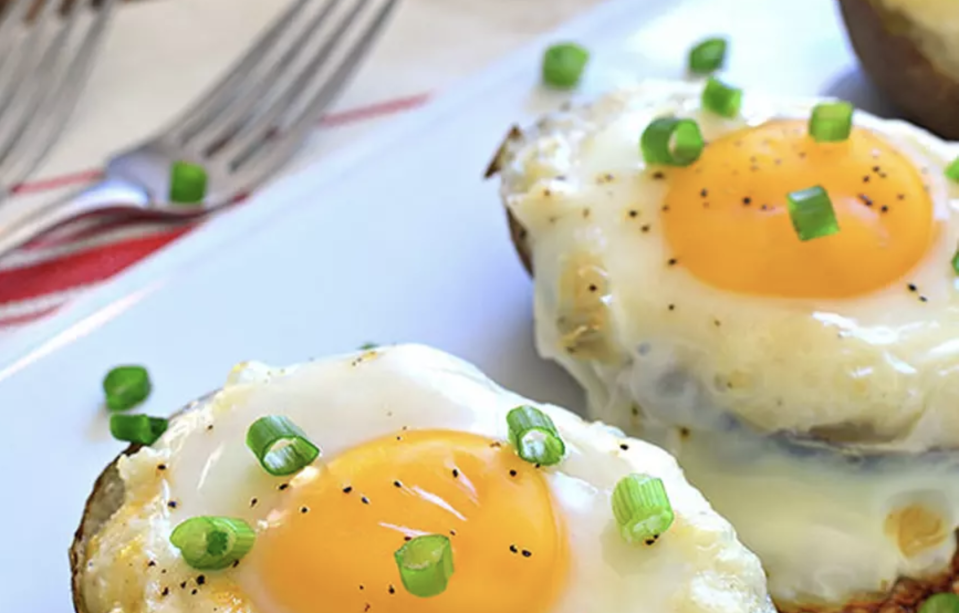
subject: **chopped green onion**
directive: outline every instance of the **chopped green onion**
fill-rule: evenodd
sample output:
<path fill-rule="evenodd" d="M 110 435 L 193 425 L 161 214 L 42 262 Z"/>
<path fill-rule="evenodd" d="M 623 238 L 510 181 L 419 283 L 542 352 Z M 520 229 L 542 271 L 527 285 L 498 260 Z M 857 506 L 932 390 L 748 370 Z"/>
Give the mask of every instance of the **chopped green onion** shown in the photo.
<path fill-rule="evenodd" d="M 704 147 L 704 141 L 697 123 L 693 119 L 659 118 L 650 123 L 644 131 L 641 138 L 641 148 L 646 164 L 661 164 L 675 166 L 688 166 L 698 159 Z"/>
<path fill-rule="evenodd" d="M 445 591 L 450 578 L 454 571 L 452 550 L 449 538 L 442 535 L 425 535 L 411 539 L 394 553 L 404 587 L 412 595 L 425 598 L 435 596 Z"/>
<path fill-rule="evenodd" d="M 658 478 L 640 474 L 631 474 L 620 480 L 615 487 L 612 496 L 612 508 L 622 536 L 628 543 L 644 542 L 650 544 L 668 529 L 674 521 L 674 514 L 662 481 Z"/>
<path fill-rule="evenodd" d="M 241 519 L 211 516 L 201 516 L 188 519 L 178 525 L 170 536 L 171 543 L 180 550 L 182 557 L 192 568 L 200 570 L 216 570 L 226 568 L 242 558 L 254 545 L 256 535 L 251 526 Z"/>
<path fill-rule="evenodd" d="M 580 45 L 573 43 L 561 43 L 550 46 L 544 54 L 542 65 L 542 78 L 544 83 L 552 87 L 562 89 L 569 89 L 575 87 L 579 82 L 589 58 L 589 52 Z"/>
<path fill-rule="evenodd" d="M 130 365 L 116 367 L 109 371 L 103 380 L 102 385 L 105 395 L 107 408 L 112 411 L 126 411 L 141 403 L 148 397 L 152 390 L 152 385 L 148 373 L 145 368 L 141 366 Z"/>
<path fill-rule="evenodd" d="M 110 430 L 113 437 L 118 440 L 148 446 L 153 444 L 168 429 L 168 419 L 162 418 L 150 417 L 146 415 L 136 415 L 112 414 L 110 421 Z"/>
<path fill-rule="evenodd" d="M 952 266 L 954 271 L 958 276 L 959 274 L 959 250 L 958 248 L 952 260 Z"/>
<path fill-rule="evenodd" d="M 177 161 L 172 164 L 170 179 L 170 191 L 169 198 L 172 203 L 185 204 L 194 204 L 201 203 L 206 195 L 208 177 L 206 172 L 202 166 L 184 161 Z"/>
<path fill-rule="evenodd" d="M 941 593 L 930 596 L 920 607 L 917 613 L 959 613 L 959 596 L 953 593 Z"/>
<path fill-rule="evenodd" d="M 688 64 L 689 71 L 696 74 L 709 74 L 721 68 L 724 64 L 727 47 L 727 40 L 723 38 L 708 38 L 695 45 L 689 53 Z"/>
<path fill-rule="evenodd" d="M 945 169 L 945 176 L 953 181 L 959 182 L 959 156 Z"/>
<path fill-rule="evenodd" d="M 267 416 L 259 419 L 250 426 L 247 435 L 247 445 L 257 458 L 264 469 L 273 476 L 283 476 L 295 473 L 311 463 L 321 454 L 319 448 L 310 441 L 302 430 L 286 417 L 280 416 Z"/>
<path fill-rule="evenodd" d="M 842 101 L 822 103 L 815 106 L 812 111 L 807 130 L 816 142 L 840 142 L 849 139 L 852 127 L 852 117 L 854 108 L 852 104 Z"/>
<path fill-rule="evenodd" d="M 360 350 L 367 351 L 378 348 L 378 344 L 371 342 L 367 342 L 360 346 Z"/>
<path fill-rule="evenodd" d="M 742 89 L 732 87 L 711 76 L 707 81 L 701 96 L 701 103 L 704 108 L 723 117 L 731 118 L 738 115 L 741 107 L 743 93 Z"/>
<path fill-rule="evenodd" d="M 801 241 L 805 241 L 828 236 L 839 232 L 839 227 L 831 201 L 826 191 L 820 185 L 788 193 L 788 208 L 795 231 Z"/>
<path fill-rule="evenodd" d="M 511 410 L 507 415 L 507 423 L 509 431 L 509 439 L 520 457 L 527 462 L 545 465 L 553 465 L 561 461 L 565 453 L 565 445 L 550 417 L 538 409 L 528 406 L 520 406 Z"/>

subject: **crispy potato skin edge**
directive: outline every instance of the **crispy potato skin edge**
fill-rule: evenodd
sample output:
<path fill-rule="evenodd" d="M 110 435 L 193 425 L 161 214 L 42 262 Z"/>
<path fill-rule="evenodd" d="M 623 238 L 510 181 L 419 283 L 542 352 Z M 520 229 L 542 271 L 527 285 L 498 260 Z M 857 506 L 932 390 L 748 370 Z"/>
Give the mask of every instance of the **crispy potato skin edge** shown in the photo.
<path fill-rule="evenodd" d="M 911 120 L 949 139 L 959 139 L 959 114 L 954 112 L 959 106 L 959 84 L 943 73 L 929 60 L 908 36 L 890 32 L 886 25 L 890 18 L 874 0 L 838 0 L 850 41 L 864 70 L 889 99 Z"/>

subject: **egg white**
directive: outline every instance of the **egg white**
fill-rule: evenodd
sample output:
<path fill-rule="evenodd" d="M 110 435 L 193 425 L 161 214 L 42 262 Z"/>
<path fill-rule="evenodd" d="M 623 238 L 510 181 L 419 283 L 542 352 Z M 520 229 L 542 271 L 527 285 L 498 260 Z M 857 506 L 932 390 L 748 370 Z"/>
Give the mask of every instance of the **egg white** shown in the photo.
<path fill-rule="evenodd" d="M 203 573 L 202 585 L 197 584 L 198 571 L 189 569 L 167 541 L 174 525 L 195 515 L 235 515 L 262 527 L 265 510 L 282 505 L 281 479 L 266 475 L 244 444 L 247 428 L 260 415 L 287 414 L 322 448 L 325 459 L 366 441 L 407 428 L 447 428 L 506 440 L 505 412 L 521 403 L 537 406 L 551 415 L 570 450 L 567 459 L 544 474 L 568 528 L 571 569 L 554 613 L 607 612 L 772 612 L 758 559 L 736 540 L 735 532 L 684 479 L 673 458 L 655 446 L 623 438 L 620 432 L 600 424 L 588 424 L 565 410 L 535 403 L 499 388 L 472 366 L 447 354 L 421 346 L 405 345 L 328 359 L 288 369 L 273 369 L 256 364 L 241 365 L 214 398 L 177 418 L 157 444 L 120 461 L 119 468 L 127 490 L 126 502 L 91 545 L 82 585 L 90 613 L 132 609 L 168 613 L 211 609 L 273 613 L 272 607 L 256 609 L 253 602 L 268 602 L 252 567 L 243 566 L 216 573 Z M 673 527 L 652 547 L 630 547 L 619 538 L 610 509 L 610 493 L 618 479 L 634 471 L 662 478 L 677 516 Z"/>

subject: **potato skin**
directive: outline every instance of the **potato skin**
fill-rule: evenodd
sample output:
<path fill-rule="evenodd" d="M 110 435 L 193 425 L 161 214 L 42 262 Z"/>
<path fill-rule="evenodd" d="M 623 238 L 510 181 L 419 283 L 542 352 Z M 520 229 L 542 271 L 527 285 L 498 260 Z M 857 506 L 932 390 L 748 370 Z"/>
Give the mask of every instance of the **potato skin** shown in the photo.
<path fill-rule="evenodd" d="M 959 106 L 959 85 L 935 66 L 908 35 L 908 16 L 887 11 L 875 0 L 838 0 L 850 41 L 864 70 L 881 90 L 903 113 L 906 118 L 935 132 L 942 137 L 955 140 L 959 139 L 959 115 L 955 111 Z"/>

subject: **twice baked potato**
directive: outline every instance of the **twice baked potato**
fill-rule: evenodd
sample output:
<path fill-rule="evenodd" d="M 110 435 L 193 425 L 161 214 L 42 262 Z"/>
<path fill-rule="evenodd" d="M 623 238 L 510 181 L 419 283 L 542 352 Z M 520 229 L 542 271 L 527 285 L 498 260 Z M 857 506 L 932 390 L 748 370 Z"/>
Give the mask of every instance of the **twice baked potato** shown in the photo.
<path fill-rule="evenodd" d="M 959 5 L 949 0 L 839 0 L 849 39 L 865 71 L 886 96 L 899 108 L 906 118 L 949 139 L 959 139 L 959 63 Z"/>
<path fill-rule="evenodd" d="M 747 90 L 737 117 L 720 116 L 702 103 L 702 83 L 649 81 L 549 115 L 528 128 L 511 130 L 487 172 L 499 175 L 512 241 L 535 282 L 536 343 L 540 354 L 566 368 L 586 389 L 591 415 L 674 452 L 686 473 L 764 562 L 773 598 L 782 611 L 915 611 L 929 597 L 959 592 L 956 531 L 959 522 L 959 420 L 952 401 L 934 408 L 945 388 L 959 390 L 944 362 L 931 368 L 930 355 L 959 365 L 959 357 L 931 351 L 944 337 L 933 329 L 959 324 L 943 311 L 955 291 L 951 262 L 959 235 L 959 218 L 933 215 L 959 201 L 959 185 L 943 176 L 954 155 L 951 145 L 916 127 L 856 111 L 845 146 L 820 145 L 807 133 L 813 109 L 828 101 L 774 97 Z M 695 121 L 705 142 L 696 161 L 688 165 L 647 162 L 642 145 L 647 129 L 665 118 Z M 829 196 L 841 230 L 825 239 L 801 239 L 788 203 L 816 181 Z M 934 241 L 919 236 L 915 262 L 897 269 L 887 258 L 896 248 L 884 239 L 901 231 L 912 219 L 939 229 Z M 923 362 L 922 367 L 942 383 L 935 391 L 882 363 L 894 355 Z M 900 331 L 875 354 L 871 326 Z M 844 251 L 843 245 L 868 233 L 877 235 Z M 877 265 L 866 289 L 866 261 Z M 927 328 L 928 336 L 904 333 Z"/>
<path fill-rule="evenodd" d="M 737 540 L 733 530 L 684 479 L 675 461 L 662 450 L 553 406 L 541 405 L 500 388 L 469 364 L 433 348 L 401 344 L 284 368 L 248 363 L 235 368 L 223 390 L 178 413 L 153 446 L 127 449 L 98 479 L 70 553 L 76 613 L 255 613 L 337 611 L 444 613 L 575 613 L 597 609 L 617 613 L 774 613 L 759 560 Z M 323 453 L 276 474 L 249 441 L 264 419 L 274 428 L 284 421 Z M 405 572 L 399 552 L 422 537 L 446 542 L 450 563 L 443 577 Z M 248 547 L 236 554 L 230 550 L 241 538 L 194 533 L 192 545 L 176 538 L 181 526 L 212 519 L 241 526 Z M 627 514 L 616 510 L 624 482 L 644 488 L 644 507 Z M 517 431 L 532 419 L 536 430 Z M 539 446 L 545 432 L 553 444 Z M 647 483 L 663 494 L 653 498 Z"/>

